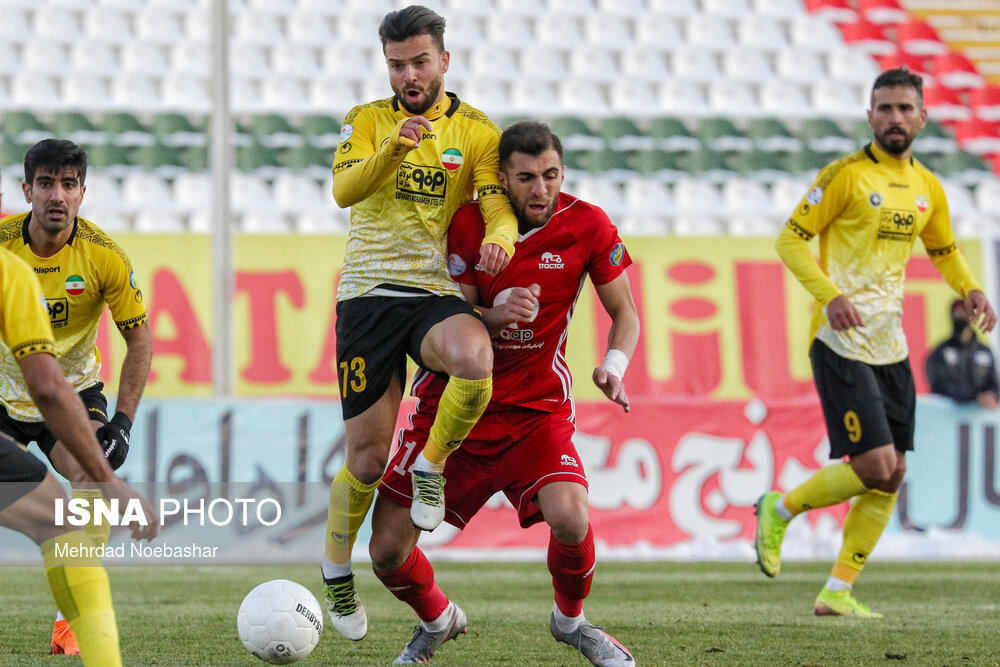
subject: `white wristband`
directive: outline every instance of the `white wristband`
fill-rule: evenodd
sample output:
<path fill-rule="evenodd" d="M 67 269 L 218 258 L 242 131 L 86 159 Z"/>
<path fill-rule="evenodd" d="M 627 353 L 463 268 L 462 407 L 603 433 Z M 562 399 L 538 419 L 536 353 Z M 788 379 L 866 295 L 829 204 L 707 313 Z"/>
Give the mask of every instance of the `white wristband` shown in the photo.
<path fill-rule="evenodd" d="M 611 374 L 616 376 L 617 378 L 622 379 L 629 363 L 629 358 L 623 351 L 616 349 L 609 349 L 605 356 L 601 367 Z"/>

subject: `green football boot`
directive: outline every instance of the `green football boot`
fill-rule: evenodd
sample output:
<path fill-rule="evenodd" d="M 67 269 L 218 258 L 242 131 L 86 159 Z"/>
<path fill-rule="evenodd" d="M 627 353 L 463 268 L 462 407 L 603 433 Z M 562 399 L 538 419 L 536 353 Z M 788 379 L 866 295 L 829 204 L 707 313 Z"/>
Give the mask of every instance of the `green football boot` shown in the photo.
<path fill-rule="evenodd" d="M 774 578 L 779 574 L 781 563 L 780 559 L 782 542 L 789 522 L 777 514 L 775 506 L 781 495 L 778 491 L 771 491 L 760 497 L 755 506 L 755 513 L 757 517 L 757 527 L 754 545 L 757 556 L 757 563 L 764 574 L 769 577 Z"/>
<path fill-rule="evenodd" d="M 882 614 L 872 611 L 853 597 L 850 589 L 839 591 L 832 591 L 824 586 L 817 598 L 814 605 L 814 613 L 818 616 L 852 616 L 864 618 L 883 618 Z"/>

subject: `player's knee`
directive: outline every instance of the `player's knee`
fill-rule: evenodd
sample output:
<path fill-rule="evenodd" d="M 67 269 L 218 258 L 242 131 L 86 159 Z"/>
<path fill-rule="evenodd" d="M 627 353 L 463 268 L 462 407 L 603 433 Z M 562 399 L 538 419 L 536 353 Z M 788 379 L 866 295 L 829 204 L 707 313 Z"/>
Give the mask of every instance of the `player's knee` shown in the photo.
<path fill-rule="evenodd" d="M 467 339 L 453 344 L 449 356 L 449 375 L 469 379 L 482 379 L 490 376 L 492 372 L 493 360 L 492 348 L 487 337 L 485 341 L 481 341 L 474 339 Z"/>
<path fill-rule="evenodd" d="M 586 507 L 580 507 L 573 505 L 562 506 L 558 511 L 552 512 L 546 518 L 552 531 L 553 536 L 560 542 L 567 544 L 578 544 L 584 540 L 588 532 L 589 522 Z"/>
<path fill-rule="evenodd" d="M 377 481 L 382 475 L 388 459 L 387 453 L 375 447 L 367 447 L 348 456 L 348 468 L 357 480 L 364 484 L 371 484 Z"/>
<path fill-rule="evenodd" d="M 374 536 L 369 543 L 369 553 L 372 563 L 373 569 L 376 573 L 381 572 L 392 572 L 399 568 L 405 561 L 409 554 L 399 541 Z"/>

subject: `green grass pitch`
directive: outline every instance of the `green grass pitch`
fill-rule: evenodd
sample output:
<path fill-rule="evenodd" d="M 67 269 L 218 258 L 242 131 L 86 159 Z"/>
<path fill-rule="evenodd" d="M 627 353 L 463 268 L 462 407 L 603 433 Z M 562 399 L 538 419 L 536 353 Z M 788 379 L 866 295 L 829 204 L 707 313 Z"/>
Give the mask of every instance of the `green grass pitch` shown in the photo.
<path fill-rule="evenodd" d="M 605 628 L 633 651 L 639 665 L 787 665 L 791 666 L 874 665 L 1000 665 L 1000 563 L 907 563 L 870 562 L 855 588 L 858 598 L 887 617 L 879 620 L 814 617 L 811 603 L 830 570 L 826 563 L 786 563 L 778 580 L 767 580 L 752 563 L 600 563 L 586 609 L 589 620 Z M 268 566 L 234 567 L 120 567 L 109 570 L 126 664 L 171 666 L 263 665 L 243 648 L 236 634 L 236 613 L 243 596 L 258 582 L 283 577 L 303 583 L 319 597 L 318 566 Z M 434 664 L 487 666 L 586 665 L 586 661 L 570 647 L 554 642 L 547 630 L 552 601 L 550 579 L 543 563 L 437 563 L 439 586 L 469 614 L 469 634 L 444 645 L 435 656 Z M 41 568 L 0 568 L 4 623 L 0 623 L 0 665 L 71 667 L 80 660 L 46 655 L 54 607 Z M 409 639 L 415 619 L 411 611 L 382 588 L 365 563 L 357 565 L 358 582 L 371 621 L 367 639 L 351 643 L 326 626 L 320 645 L 302 665 L 389 665 Z"/>

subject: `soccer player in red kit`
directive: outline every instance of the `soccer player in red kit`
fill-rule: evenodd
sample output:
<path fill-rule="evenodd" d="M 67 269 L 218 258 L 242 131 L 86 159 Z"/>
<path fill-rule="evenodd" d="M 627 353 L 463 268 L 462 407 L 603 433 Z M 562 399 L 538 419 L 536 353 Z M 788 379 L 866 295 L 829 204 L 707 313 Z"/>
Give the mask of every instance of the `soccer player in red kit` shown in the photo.
<path fill-rule="evenodd" d="M 588 520 L 586 475 L 572 441 L 575 412 L 565 348 L 570 318 L 585 279 L 589 275 L 612 322 L 605 361 L 593 371 L 593 382 L 627 412 L 629 405 L 622 378 L 639 336 L 639 320 L 624 270 L 632 262 L 613 224 L 601 209 L 560 191 L 564 173 L 561 142 L 544 123 L 521 121 L 506 130 L 499 141 L 500 177 L 519 223 L 516 251 L 507 269 L 496 277 L 475 268 L 484 232 L 483 218 L 476 201 L 457 211 L 449 231 L 449 270 L 468 300 L 479 308 L 492 337 L 494 357 L 494 388 L 491 403 L 460 449 L 446 459 L 445 521 L 462 529 L 495 492 L 502 491 L 517 510 L 522 528 L 545 520 L 551 528 L 547 560 L 555 591 L 555 603 L 549 626 L 554 638 L 575 647 L 594 664 L 609 666 L 635 665 L 632 656 L 622 645 L 585 619 L 582 608 L 595 570 L 594 536 Z M 375 505 L 370 553 L 376 575 L 394 595 L 414 608 L 421 622 L 395 664 L 425 663 L 444 642 L 466 632 L 466 614 L 437 587 L 431 565 L 417 545 L 420 531 L 413 527 L 407 508 L 412 496 L 410 473 L 415 457 L 423 447 L 447 378 L 422 370 L 414 379 L 412 392 L 418 399 L 410 428 L 401 432 L 397 449 L 384 475 Z"/>

